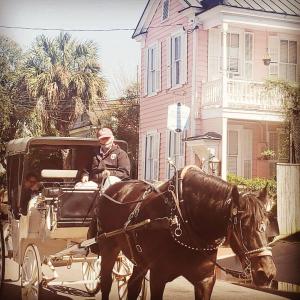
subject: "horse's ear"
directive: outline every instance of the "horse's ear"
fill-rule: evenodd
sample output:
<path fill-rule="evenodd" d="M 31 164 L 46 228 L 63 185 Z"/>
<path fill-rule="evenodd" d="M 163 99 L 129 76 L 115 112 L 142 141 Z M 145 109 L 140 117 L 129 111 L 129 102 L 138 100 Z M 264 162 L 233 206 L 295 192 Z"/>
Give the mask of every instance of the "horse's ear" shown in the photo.
<path fill-rule="evenodd" d="M 236 185 L 235 184 L 232 188 L 232 189 L 231 193 L 233 202 L 238 206 L 239 206 L 239 194 L 238 189 Z"/>
<path fill-rule="evenodd" d="M 264 188 L 259 192 L 258 199 L 264 203 L 265 204 L 267 204 L 268 200 L 267 198 L 268 192 L 268 182 L 267 182 Z"/>

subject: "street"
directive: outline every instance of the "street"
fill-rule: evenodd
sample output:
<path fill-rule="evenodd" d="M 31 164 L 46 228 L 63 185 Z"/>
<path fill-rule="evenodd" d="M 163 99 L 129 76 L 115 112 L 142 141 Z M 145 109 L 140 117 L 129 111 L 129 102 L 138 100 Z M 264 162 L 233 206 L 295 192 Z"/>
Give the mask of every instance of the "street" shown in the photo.
<path fill-rule="evenodd" d="M 231 284 L 224 281 L 217 280 L 213 293 L 212 298 L 214 300 L 228 299 L 239 300 L 237 299 L 250 300 L 263 300 L 265 299 L 270 300 L 289 299 L 243 287 Z M 70 286 L 52 286 L 49 288 L 43 290 L 42 300 L 47 300 L 88 299 L 101 299 L 101 293 L 99 293 L 94 297 L 90 297 L 85 290 L 84 285 L 74 285 Z M 164 300 L 176 300 L 193 299 L 194 294 L 192 285 L 183 278 L 181 277 L 170 283 L 166 287 L 164 295 Z M 56 268 L 60 277 L 58 280 L 81 280 L 81 265 L 78 263 L 74 263 L 70 269 L 63 267 Z M 17 283 L 5 282 L 3 293 L 1 299 L 17 300 L 20 299 L 20 293 L 19 282 Z M 16 279 L 18 267 L 16 263 L 6 260 L 6 279 Z M 111 299 L 118 299 L 116 283 L 114 283 L 112 288 Z"/>

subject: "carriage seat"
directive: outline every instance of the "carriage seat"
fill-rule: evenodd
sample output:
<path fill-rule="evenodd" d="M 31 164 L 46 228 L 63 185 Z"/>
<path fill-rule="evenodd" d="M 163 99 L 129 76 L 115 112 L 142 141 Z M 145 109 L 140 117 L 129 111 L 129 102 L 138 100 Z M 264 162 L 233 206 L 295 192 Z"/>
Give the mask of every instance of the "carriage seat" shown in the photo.
<path fill-rule="evenodd" d="M 68 227 L 86 227 L 90 224 L 96 204 L 97 200 L 98 190 L 77 190 L 71 189 L 69 190 L 63 190 L 61 195 L 58 197 L 57 220 L 57 228 Z"/>

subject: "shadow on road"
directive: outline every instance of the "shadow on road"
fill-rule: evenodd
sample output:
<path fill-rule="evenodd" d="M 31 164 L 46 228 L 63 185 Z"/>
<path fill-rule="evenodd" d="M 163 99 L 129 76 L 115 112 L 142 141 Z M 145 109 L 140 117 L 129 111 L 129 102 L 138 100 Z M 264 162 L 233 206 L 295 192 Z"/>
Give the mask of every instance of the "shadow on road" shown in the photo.
<path fill-rule="evenodd" d="M 75 288 L 63 286 L 52 286 L 47 288 L 42 288 L 41 293 L 41 299 L 46 300 L 66 300 L 73 299 L 73 297 L 69 297 L 61 294 L 66 294 L 72 296 L 86 297 L 90 297 L 90 295 L 86 292 Z M 4 283 L 1 295 L 0 294 L 0 299 L 21 300 L 21 288 L 18 286 L 13 284 L 5 283 Z"/>
<path fill-rule="evenodd" d="M 67 294 L 72 296 L 87 297 L 91 297 L 90 294 L 85 291 L 78 289 L 66 286 L 50 286 L 52 287 L 47 287 L 47 290 L 53 294 L 51 295 L 58 293 Z M 66 297 L 64 298 L 56 298 L 59 299 L 72 299 L 67 297 Z"/>

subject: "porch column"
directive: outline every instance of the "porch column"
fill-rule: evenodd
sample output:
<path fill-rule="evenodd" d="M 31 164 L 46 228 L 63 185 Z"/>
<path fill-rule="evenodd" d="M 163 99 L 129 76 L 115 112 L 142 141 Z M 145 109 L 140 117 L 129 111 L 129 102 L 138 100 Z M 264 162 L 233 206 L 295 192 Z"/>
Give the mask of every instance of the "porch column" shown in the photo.
<path fill-rule="evenodd" d="M 226 23 L 222 23 L 222 46 L 223 44 L 222 51 L 222 107 L 227 107 L 227 38 L 228 24 Z"/>
<path fill-rule="evenodd" d="M 227 178 L 227 140 L 227 133 L 228 125 L 227 127 L 228 119 L 223 117 L 222 120 L 222 154 L 221 163 L 222 161 L 221 170 L 221 175 L 223 180 L 226 180 Z"/>

